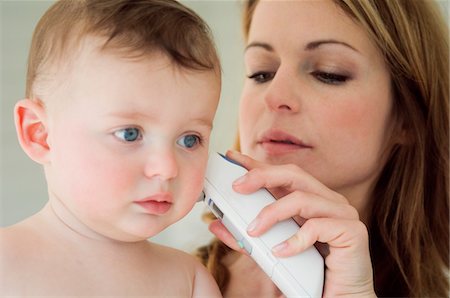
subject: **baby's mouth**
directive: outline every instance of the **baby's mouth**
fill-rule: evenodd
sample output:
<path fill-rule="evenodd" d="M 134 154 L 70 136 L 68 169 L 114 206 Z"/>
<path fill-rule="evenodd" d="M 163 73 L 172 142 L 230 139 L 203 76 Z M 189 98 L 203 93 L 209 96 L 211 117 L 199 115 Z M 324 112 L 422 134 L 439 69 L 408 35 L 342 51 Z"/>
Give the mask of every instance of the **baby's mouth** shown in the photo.
<path fill-rule="evenodd" d="M 158 215 L 162 215 L 168 212 L 172 205 L 172 203 L 167 202 L 149 201 L 145 201 L 143 202 L 137 202 L 135 203 L 139 205 L 149 213 L 152 214 Z"/>
<path fill-rule="evenodd" d="M 140 206 L 148 212 L 148 213 L 156 215 L 162 215 L 168 212 L 172 206 L 173 205 L 172 201 L 172 195 L 169 193 L 161 193 L 153 195 L 152 195 L 148 197 L 134 202 L 135 203 Z"/>

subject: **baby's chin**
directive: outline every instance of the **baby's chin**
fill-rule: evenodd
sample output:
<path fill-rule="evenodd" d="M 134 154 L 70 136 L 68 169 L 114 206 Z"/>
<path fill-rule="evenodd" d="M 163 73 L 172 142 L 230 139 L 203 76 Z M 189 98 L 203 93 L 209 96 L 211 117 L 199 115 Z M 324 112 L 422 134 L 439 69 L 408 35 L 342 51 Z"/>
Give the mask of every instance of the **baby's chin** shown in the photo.
<path fill-rule="evenodd" d="M 172 207 L 168 211 L 161 214 L 155 214 L 147 212 L 145 209 L 130 213 L 125 216 L 115 218 L 115 220 L 111 218 L 104 218 L 100 221 L 96 218 L 96 222 L 92 222 L 85 224 L 98 235 L 105 240 L 109 240 L 113 242 L 124 242 L 128 243 L 139 242 L 149 240 L 157 235 L 186 216 L 192 209 L 195 203 L 194 201 L 192 208 L 187 208 L 187 206 L 175 206 L 178 204 L 172 204 Z M 199 198 L 195 198 L 195 201 Z"/>
<path fill-rule="evenodd" d="M 95 240 L 106 243 L 113 243 L 120 244 L 118 243 L 128 244 L 140 242 L 145 241 L 154 236 L 158 234 L 171 224 L 157 225 L 149 223 L 144 225 L 136 225 L 100 227 L 91 225 L 91 229 L 96 235 Z"/>
<path fill-rule="evenodd" d="M 117 241 L 131 243 L 136 242 L 140 242 L 149 240 L 153 237 L 157 235 L 167 228 L 171 223 L 166 225 L 157 227 L 153 226 L 137 231 L 130 232 L 115 236 L 113 239 Z"/>

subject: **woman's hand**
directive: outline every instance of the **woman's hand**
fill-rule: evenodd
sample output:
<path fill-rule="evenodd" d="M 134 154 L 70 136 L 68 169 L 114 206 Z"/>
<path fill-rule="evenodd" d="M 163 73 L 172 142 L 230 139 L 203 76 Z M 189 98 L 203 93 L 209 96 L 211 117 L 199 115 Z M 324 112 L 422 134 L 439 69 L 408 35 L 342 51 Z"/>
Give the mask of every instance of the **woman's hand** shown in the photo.
<path fill-rule="evenodd" d="M 375 297 L 373 285 L 372 270 L 368 242 L 368 232 L 366 226 L 359 219 L 358 213 L 343 196 L 331 190 L 296 165 L 269 165 L 258 162 L 245 155 L 229 151 L 227 156 L 243 165 L 250 172 L 234 182 L 233 187 L 235 191 L 246 194 L 254 192 L 261 188 L 267 188 L 278 200 L 274 203 L 264 208 L 249 226 L 247 231 L 250 236 L 260 236 L 276 223 L 292 217 L 302 225 L 301 229 L 291 238 L 273 248 L 273 255 L 280 257 L 286 257 L 300 253 L 317 242 L 319 250 L 325 259 L 325 281 L 323 297 L 354 296 L 360 297 L 367 296 Z M 220 222 L 216 221 L 210 224 L 210 230 L 227 245 L 236 250 L 243 252 L 232 236 Z"/>

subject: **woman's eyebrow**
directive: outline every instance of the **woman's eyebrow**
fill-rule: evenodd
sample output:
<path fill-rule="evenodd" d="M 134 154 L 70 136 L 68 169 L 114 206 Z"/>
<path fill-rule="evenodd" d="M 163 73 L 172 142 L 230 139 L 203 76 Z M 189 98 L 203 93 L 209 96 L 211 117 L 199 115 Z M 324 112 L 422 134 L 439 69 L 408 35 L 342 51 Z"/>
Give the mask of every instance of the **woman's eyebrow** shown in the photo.
<path fill-rule="evenodd" d="M 345 42 L 332 39 L 327 39 L 323 40 L 319 40 L 310 42 L 306 45 L 304 49 L 307 51 L 315 50 L 316 49 L 323 45 L 328 44 L 336 44 L 344 46 L 350 49 L 359 53 L 360 53 L 356 48 Z M 262 42 L 250 42 L 246 47 L 244 52 L 251 48 L 261 48 L 270 52 L 274 51 L 274 49 L 270 44 Z"/>
<path fill-rule="evenodd" d="M 344 46 L 350 49 L 359 53 L 359 52 L 357 49 L 345 42 L 332 39 L 328 39 L 324 40 L 319 40 L 310 42 L 305 46 L 305 50 L 310 51 L 310 50 L 314 50 L 323 45 L 328 44 L 336 44 Z"/>
<path fill-rule="evenodd" d="M 244 52 L 248 50 L 250 48 L 256 47 L 260 47 L 268 51 L 273 51 L 273 47 L 270 44 L 262 42 L 252 42 L 247 45 L 244 51 Z"/>

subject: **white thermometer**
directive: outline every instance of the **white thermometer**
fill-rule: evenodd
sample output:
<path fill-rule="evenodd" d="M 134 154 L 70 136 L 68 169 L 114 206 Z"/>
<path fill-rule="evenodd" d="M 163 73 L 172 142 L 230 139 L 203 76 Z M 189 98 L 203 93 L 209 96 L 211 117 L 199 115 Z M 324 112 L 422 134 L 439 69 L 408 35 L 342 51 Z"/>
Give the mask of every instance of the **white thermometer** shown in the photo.
<path fill-rule="evenodd" d="M 314 246 L 295 256 L 279 258 L 274 256 L 271 251 L 273 247 L 294 235 L 300 228 L 296 222 L 292 219 L 285 220 L 277 223 L 269 230 L 259 237 L 252 237 L 247 234 L 246 229 L 250 223 L 264 207 L 274 202 L 274 197 L 265 189 L 261 189 L 254 193 L 246 195 L 235 192 L 232 188 L 232 182 L 245 174 L 247 170 L 237 163 L 218 153 L 213 153 L 209 157 L 204 186 L 204 201 L 214 214 L 232 234 L 241 248 L 245 249 L 248 253 L 272 280 L 286 297 L 322 297 L 324 274 L 324 260 Z"/>

